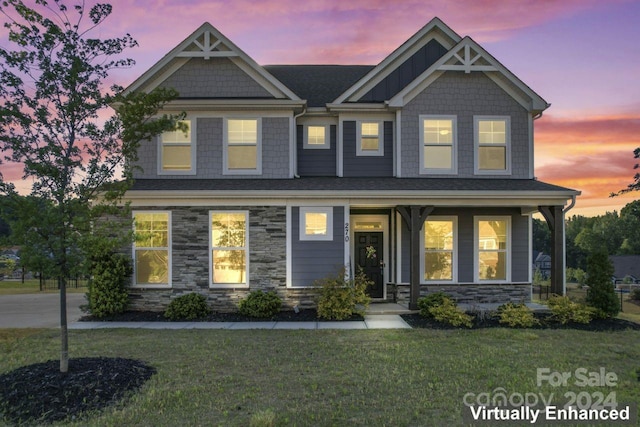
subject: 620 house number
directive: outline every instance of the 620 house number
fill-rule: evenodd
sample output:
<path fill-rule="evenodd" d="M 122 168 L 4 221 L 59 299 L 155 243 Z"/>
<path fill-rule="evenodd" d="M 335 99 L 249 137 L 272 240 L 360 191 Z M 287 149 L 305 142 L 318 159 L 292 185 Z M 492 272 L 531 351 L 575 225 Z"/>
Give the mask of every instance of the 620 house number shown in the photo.
<path fill-rule="evenodd" d="M 584 391 L 579 393 L 571 392 L 566 392 L 563 396 L 567 399 L 567 403 L 564 406 L 565 409 L 572 407 L 580 409 L 603 409 L 606 407 L 613 408 L 617 408 L 616 392 L 611 392 L 605 396 L 603 392 L 593 392 L 591 393 Z"/>

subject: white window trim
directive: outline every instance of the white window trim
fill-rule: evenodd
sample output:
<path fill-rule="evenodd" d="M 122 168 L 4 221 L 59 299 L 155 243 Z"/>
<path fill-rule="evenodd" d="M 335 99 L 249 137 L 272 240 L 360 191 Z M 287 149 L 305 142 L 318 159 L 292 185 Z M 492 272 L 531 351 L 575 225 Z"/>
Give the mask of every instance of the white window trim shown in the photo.
<path fill-rule="evenodd" d="M 330 149 L 330 125 L 326 124 L 325 125 L 319 124 L 305 124 L 303 127 L 303 149 Z M 324 127 L 325 131 L 325 139 L 323 144 L 308 144 L 308 127 Z"/>
<path fill-rule="evenodd" d="M 262 118 L 253 116 L 230 116 L 223 118 L 223 175 L 262 175 Z M 228 120 L 257 120 L 257 126 L 256 157 L 256 169 L 229 169 L 228 164 L 228 150 L 229 146 L 228 141 Z"/>
<path fill-rule="evenodd" d="M 162 151 L 163 146 L 162 133 L 156 137 L 157 141 L 157 171 L 158 175 L 196 175 L 197 171 L 196 169 L 197 159 L 196 152 L 197 154 L 197 118 L 189 116 L 184 119 L 184 121 L 190 121 L 190 133 L 191 139 L 190 143 L 191 153 L 191 169 L 187 170 L 177 170 L 163 169 L 163 162 Z"/>
<path fill-rule="evenodd" d="M 209 238 L 208 236 L 209 280 L 209 288 L 213 289 L 218 288 L 249 288 L 250 280 L 250 258 L 249 225 L 249 212 L 245 210 L 215 210 L 209 211 L 208 228 Z M 212 239 L 212 215 L 221 213 L 226 214 L 244 214 L 245 218 L 245 270 L 245 283 L 213 283 L 213 251 L 214 249 Z M 232 247 L 227 247 L 225 248 L 229 249 Z M 235 250 L 239 248 L 231 248 Z"/>
<path fill-rule="evenodd" d="M 132 216 L 134 234 L 135 232 L 135 215 L 138 214 L 163 213 L 168 215 L 168 242 L 167 240 L 168 247 L 145 248 L 143 249 L 156 250 L 161 250 L 168 249 L 168 283 L 164 284 L 137 284 L 136 281 L 137 274 L 136 269 L 136 249 L 137 249 L 135 241 L 133 242 L 132 247 L 133 273 L 132 283 L 131 288 L 144 288 L 148 289 L 159 288 L 172 288 L 172 218 L 171 211 L 151 210 L 136 210 L 131 212 Z"/>
<path fill-rule="evenodd" d="M 477 175 L 511 175 L 511 116 L 474 116 L 474 173 Z M 496 121 L 501 120 L 505 120 L 505 142 L 506 148 L 505 152 L 506 160 L 505 169 L 503 170 L 498 169 L 494 170 L 481 170 L 479 167 L 479 150 L 480 146 L 479 139 L 479 120 L 491 120 Z"/>
<path fill-rule="evenodd" d="M 425 244 L 425 225 L 424 223 L 420 233 L 421 256 L 420 261 L 421 283 L 426 284 L 440 283 L 453 284 L 458 284 L 458 216 L 436 216 L 428 216 L 425 222 L 428 221 L 449 221 L 453 222 L 453 248 L 452 252 L 453 256 L 452 263 L 452 280 L 446 280 L 439 279 L 435 280 L 428 280 L 424 279 L 425 265 L 425 257 L 426 253 Z"/>
<path fill-rule="evenodd" d="M 299 240 L 304 241 L 333 241 L 333 207 L 307 207 L 299 207 Z M 327 234 L 323 235 L 306 235 L 306 213 L 322 213 L 327 214 Z"/>
<path fill-rule="evenodd" d="M 356 123 L 356 156 L 361 157 L 384 156 L 384 122 L 380 120 L 357 120 Z M 363 123 L 378 123 L 378 142 L 379 140 L 378 150 L 375 151 L 371 150 L 361 150 L 361 144 L 362 130 L 361 128 Z"/>
<path fill-rule="evenodd" d="M 474 279 L 475 283 L 498 284 L 511 283 L 512 254 L 512 220 L 511 216 L 474 216 Z M 488 221 L 490 220 L 507 221 L 507 245 L 506 252 L 506 280 L 481 280 L 479 277 L 479 221 Z"/>
<path fill-rule="evenodd" d="M 458 133 L 457 128 L 457 115 L 419 115 L 419 136 L 420 140 L 419 155 L 419 162 L 420 160 L 419 171 L 420 174 L 457 174 L 457 144 Z M 449 169 L 433 169 L 424 167 L 425 154 L 424 151 L 425 144 L 424 137 L 424 120 L 452 120 L 452 126 L 452 156 L 451 163 L 452 167 Z M 429 145 L 433 147 L 437 145 Z"/>

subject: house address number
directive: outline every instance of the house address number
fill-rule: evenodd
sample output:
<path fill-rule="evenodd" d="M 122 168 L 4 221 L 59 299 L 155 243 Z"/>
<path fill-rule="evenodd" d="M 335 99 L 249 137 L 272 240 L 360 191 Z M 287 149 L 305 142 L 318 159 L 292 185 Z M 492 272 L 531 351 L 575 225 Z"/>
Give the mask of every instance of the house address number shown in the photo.
<path fill-rule="evenodd" d="M 350 223 L 346 222 L 344 228 L 344 240 L 345 242 L 349 242 L 350 238 L 349 236 L 350 232 L 349 228 L 349 224 Z"/>

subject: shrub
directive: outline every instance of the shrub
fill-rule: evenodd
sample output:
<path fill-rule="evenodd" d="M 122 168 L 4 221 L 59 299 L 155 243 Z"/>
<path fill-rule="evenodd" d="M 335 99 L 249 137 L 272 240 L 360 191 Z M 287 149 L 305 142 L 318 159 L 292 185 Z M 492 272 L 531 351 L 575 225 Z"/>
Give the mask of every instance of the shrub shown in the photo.
<path fill-rule="evenodd" d="M 193 320 L 199 318 L 205 317 L 210 313 L 210 309 L 207 304 L 207 299 L 202 295 L 195 293 L 190 293 L 178 297 L 172 300 L 164 314 L 168 319 L 175 320 Z"/>
<path fill-rule="evenodd" d="M 562 324 L 566 324 L 572 321 L 578 323 L 588 324 L 596 313 L 594 308 L 571 301 L 568 296 L 562 296 L 552 295 L 548 301 L 548 305 L 551 310 L 553 318 L 557 320 Z"/>
<path fill-rule="evenodd" d="M 504 324 L 513 328 L 529 328 L 539 323 L 537 319 L 534 316 L 532 311 L 524 304 L 516 304 L 509 302 L 498 307 L 497 312 L 498 319 L 500 324 Z"/>
<path fill-rule="evenodd" d="M 246 298 L 240 301 L 239 306 L 239 312 L 244 315 L 259 318 L 267 318 L 275 316 L 280 310 L 282 303 L 282 301 L 274 291 L 264 292 L 261 290 L 257 290 L 249 293 Z"/>
<path fill-rule="evenodd" d="M 473 318 L 458 308 L 455 302 L 451 299 L 445 296 L 441 304 L 433 305 L 428 310 L 430 314 L 436 321 L 449 324 L 455 327 L 465 326 L 469 328 L 472 327 L 472 322 Z"/>
<path fill-rule="evenodd" d="M 615 317 L 619 311 L 619 302 L 614 289 L 612 278 L 614 271 L 606 251 L 597 251 L 589 256 L 587 262 L 587 278 L 586 283 L 589 287 L 587 292 L 586 303 L 597 310 L 596 315 L 603 318 Z"/>
<path fill-rule="evenodd" d="M 420 315 L 427 318 L 433 318 L 433 316 L 429 309 L 443 304 L 447 300 L 451 300 L 445 293 L 441 292 L 436 292 L 420 298 L 417 303 L 420 310 Z"/>
<path fill-rule="evenodd" d="M 94 255 L 92 259 L 91 268 L 92 279 L 90 280 L 87 295 L 89 313 L 99 318 L 124 312 L 128 306 L 129 298 L 127 287 L 127 279 L 132 273 L 131 263 L 128 257 L 122 254 L 107 251 L 103 253 Z"/>
<path fill-rule="evenodd" d="M 374 284 L 366 275 L 360 268 L 353 280 L 345 280 L 344 269 L 336 275 L 314 281 L 314 285 L 320 288 L 318 297 L 317 308 L 318 317 L 333 320 L 342 320 L 350 317 L 351 315 L 356 314 L 363 316 L 370 301 L 370 297 L 366 293 L 367 288 Z"/>
<path fill-rule="evenodd" d="M 636 301 L 640 301 L 640 287 L 636 287 L 631 291 L 630 296 L 631 299 Z"/>

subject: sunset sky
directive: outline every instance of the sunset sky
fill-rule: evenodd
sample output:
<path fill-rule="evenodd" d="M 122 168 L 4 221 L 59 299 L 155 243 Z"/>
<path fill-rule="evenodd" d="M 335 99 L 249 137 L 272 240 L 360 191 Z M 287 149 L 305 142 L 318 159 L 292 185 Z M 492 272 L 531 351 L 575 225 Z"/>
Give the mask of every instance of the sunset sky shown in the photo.
<path fill-rule="evenodd" d="M 136 66 L 112 75 L 117 82 L 126 86 L 150 67 L 204 22 L 208 21 L 260 64 L 377 64 L 436 15 L 461 36 L 470 36 L 552 105 L 535 124 L 536 176 L 541 180 L 583 191 L 570 214 L 595 215 L 621 208 L 631 200 L 640 198 L 640 192 L 612 199 L 607 196 L 633 182 L 633 151 L 640 144 L 640 1 L 634 0 L 455 0 L 287 0 L 267 1 L 245 0 L 112 0 L 114 14 L 96 32 L 102 37 L 119 36 L 129 32 L 140 44 L 127 55 L 137 61 Z M 6 33 L 1 33 L 0 45 L 7 47 Z M 5 180 L 10 177 L 5 168 Z"/>

